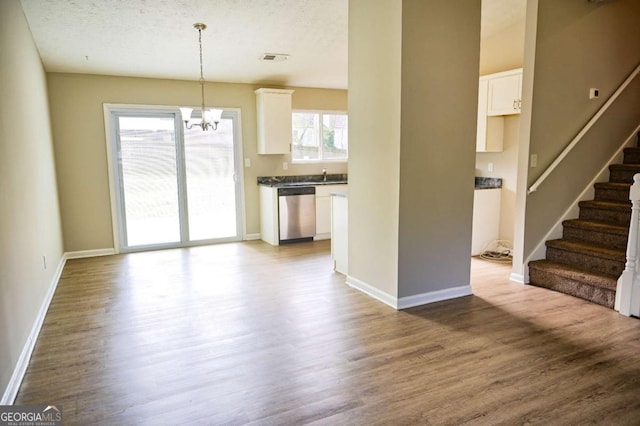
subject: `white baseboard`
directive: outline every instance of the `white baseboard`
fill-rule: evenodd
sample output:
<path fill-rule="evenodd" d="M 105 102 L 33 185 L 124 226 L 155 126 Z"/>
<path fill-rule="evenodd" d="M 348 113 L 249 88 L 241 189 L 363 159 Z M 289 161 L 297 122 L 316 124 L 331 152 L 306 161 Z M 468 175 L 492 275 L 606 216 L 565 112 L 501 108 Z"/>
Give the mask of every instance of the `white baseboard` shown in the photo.
<path fill-rule="evenodd" d="M 527 284 L 529 280 L 525 280 L 525 278 L 524 274 L 512 273 L 511 273 L 509 278 L 511 282 L 512 281 L 521 284 Z"/>
<path fill-rule="evenodd" d="M 95 257 L 111 255 L 117 254 L 116 253 L 115 249 L 111 248 L 104 249 L 100 249 L 77 251 L 69 252 L 65 253 L 66 259 L 75 259 L 91 257 Z"/>
<path fill-rule="evenodd" d="M 67 259 L 67 255 L 63 253 L 51 282 L 44 300 L 36 317 L 30 333 L 24 346 L 9 382 L 0 401 L 0 405 L 13 405 L 23 380 L 37 340 L 50 304 L 55 292 L 64 267 Z"/>
<path fill-rule="evenodd" d="M 397 310 L 405 309 L 426 304 L 457 298 L 472 295 L 472 290 L 470 285 L 457 287 L 431 292 L 400 298 L 391 295 L 381 290 L 351 276 L 348 276 L 346 280 L 347 285 L 366 294 L 383 303 Z"/>
<path fill-rule="evenodd" d="M 252 234 L 245 234 L 243 240 L 247 241 L 254 240 L 260 240 L 261 238 L 261 234 L 259 233 L 254 233 Z"/>
<path fill-rule="evenodd" d="M 472 290 L 470 285 L 456 287 L 414 295 L 400 298 L 398 301 L 398 309 L 405 309 L 441 301 L 473 295 Z"/>
<path fill-rule="evenodd" d="M 395 309 L 398 309 L 397 301 L 398 301 L 397 297 L 387 294 L 389 293 L 384 292 L 377 288 L 370 285 L 351 276 L 347 276 L 346 282 L 349 286 L 366 294 Z"/>

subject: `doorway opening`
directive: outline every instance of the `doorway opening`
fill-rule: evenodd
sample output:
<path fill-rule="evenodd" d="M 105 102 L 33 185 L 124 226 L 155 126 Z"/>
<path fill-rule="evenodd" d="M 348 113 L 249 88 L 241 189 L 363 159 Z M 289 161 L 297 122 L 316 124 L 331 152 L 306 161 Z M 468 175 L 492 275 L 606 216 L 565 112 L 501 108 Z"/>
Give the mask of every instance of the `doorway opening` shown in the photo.
<path fill-rule="evenodd" d="M 105 114 L 108 108 L 108 141 L 115 245 L 118 252 L 127 252 L 180 247 L 242 240 L 242 180 L 239 160 L 242 156 L 239 135 L 239 111 L 224 112 L 216 131 L 204 131 L 195 125 L 192 129 L 185 129 L 177 108 L 122 108 L 105 106 Z"/>

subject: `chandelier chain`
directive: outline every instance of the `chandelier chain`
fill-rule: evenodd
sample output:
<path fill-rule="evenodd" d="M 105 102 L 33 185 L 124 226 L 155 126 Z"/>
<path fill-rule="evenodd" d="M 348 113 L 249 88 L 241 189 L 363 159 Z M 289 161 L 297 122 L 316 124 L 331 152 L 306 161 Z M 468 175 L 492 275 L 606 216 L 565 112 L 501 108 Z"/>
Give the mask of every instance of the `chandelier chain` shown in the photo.
<path fill-rule="evenodd" d="M 201 96 L 201 100 L 202 120 L 203 130 L 205 125 L 204 119 L 205 107 L 204 88 L 205 82 L 203 74 L 203 61 L 202 38 L 202 29 L 198 27 L 199 37 L 199 48 L 200 70 L 200 74 Z"/>

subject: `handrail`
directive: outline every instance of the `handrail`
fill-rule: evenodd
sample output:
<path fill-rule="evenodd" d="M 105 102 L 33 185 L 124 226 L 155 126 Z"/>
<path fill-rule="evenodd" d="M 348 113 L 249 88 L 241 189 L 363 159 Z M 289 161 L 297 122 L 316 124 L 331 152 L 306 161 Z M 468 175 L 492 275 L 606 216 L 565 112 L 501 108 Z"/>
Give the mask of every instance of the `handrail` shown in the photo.
<path fill-rule="evenodd" d="M 583 137 L 593 126 L 615 101 L 626 88 L 640 72 L 640 63 L 635 69 L 611 96 L 607 101 L 587 123 L 558 156 L 545 170 L 542 174 L 531 186 L 526 193 L 529 194 L 535 192 L 538 188 L 555 169 L 576 145 L 580 142 Z"/>

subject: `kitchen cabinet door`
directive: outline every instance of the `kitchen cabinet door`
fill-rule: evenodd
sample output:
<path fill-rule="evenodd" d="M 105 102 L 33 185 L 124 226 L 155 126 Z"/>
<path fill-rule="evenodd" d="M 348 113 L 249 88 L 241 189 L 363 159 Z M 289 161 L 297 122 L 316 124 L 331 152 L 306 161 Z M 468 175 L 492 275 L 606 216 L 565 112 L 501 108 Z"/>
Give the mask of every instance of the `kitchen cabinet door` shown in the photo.
<path fill-rule="evenodd" d="M 292 117 L 291 96 L 294 90 L 266 89 L 256 89 L 257 120 L 258 154 L 285 154 L 289 153 L 291 149 L 292 133 Z"/>
<path fill-rule="evenodd" d="M 331 238 L 331 192 L 342 191 L 346 190 L 349 187 L 346 185 L 318 185 L 316 188 L 316 233 L 315 240 L 327 239 Z"/>
<path fill-rule="evenodd" d="M 488 101 L 487 116 L 499 116 L 504 115 L 519 114 L 521 110 L 522 70 L 507 71 L 488 76 Z"/>
<path fill-rule="evenodd" d="M 496 187 L 495 189 L 476 189 L 474 192 L 473 215 L 472 242 L 472 256 L 480 255 L 487 244 L 499 239 L 500 217 L 501 189 Z"/>
<path fill-rule="evenodd" d="M 487 115 L 488 103 L 489 79 L 483 77 L 479 81 L 478 114 L 477 121 L 476 152 L 501 152 L 503 148 L 504 117 L 499 116 L 490 117 Z"/>

